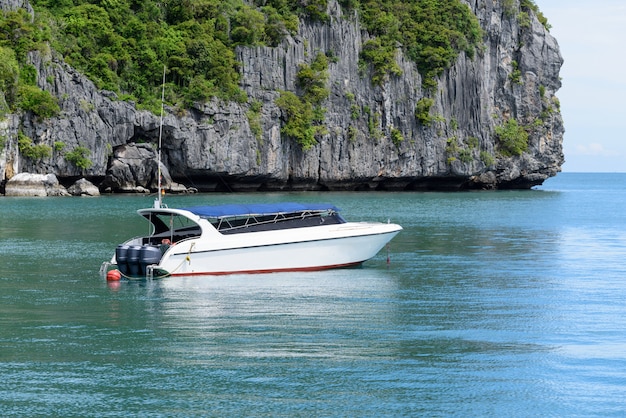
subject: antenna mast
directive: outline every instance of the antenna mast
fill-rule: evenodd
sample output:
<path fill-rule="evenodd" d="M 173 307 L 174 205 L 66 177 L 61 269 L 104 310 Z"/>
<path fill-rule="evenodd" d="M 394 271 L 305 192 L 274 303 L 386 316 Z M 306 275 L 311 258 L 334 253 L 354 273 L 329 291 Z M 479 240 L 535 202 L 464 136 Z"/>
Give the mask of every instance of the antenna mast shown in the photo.
<path fill-rule="evenodd" d="M 155 207 L 160 208 L 162 207 L 162 196 L 163 192 L 162 187 L 161 157 L 163 123 L 164 103 L 164 93 L 166 74 L 166 66 L 164 65 L 163 73 L 162 90 L 161 101 L 160 124 L 159 128 L 158 151 L 158 160 L 157 164 L 158 168 L 158 198 L 155 202 Z"/>

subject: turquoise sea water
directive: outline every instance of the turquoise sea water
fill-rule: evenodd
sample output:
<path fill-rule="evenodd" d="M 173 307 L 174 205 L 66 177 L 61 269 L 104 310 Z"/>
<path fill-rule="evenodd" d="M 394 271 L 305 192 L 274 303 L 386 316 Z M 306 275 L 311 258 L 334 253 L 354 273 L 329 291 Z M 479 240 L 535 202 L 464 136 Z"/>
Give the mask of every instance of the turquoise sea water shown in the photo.
<path fill-rule="evenodd" d="M 110 259 L 116 245 L 127 237 L 146 232 L 147 226 L 134 210 L 152 205 L 152 197 L 108 196 L 97 198 L 0 198 L 0 416 L 149 416 L 153 417 L 242 416 L 625 416 L 626 406 L 626 174 L 560 174 L 533 191 L 445 193 L 307 193 L 167 196 L 168 205 L 296 200 L 333 202 L 349 220 L 390 220 L 405 227 L 386 250 L 360 268 L 309 273 L 180 278 L 109 285 L 97 275 L 101 262 Z"/>

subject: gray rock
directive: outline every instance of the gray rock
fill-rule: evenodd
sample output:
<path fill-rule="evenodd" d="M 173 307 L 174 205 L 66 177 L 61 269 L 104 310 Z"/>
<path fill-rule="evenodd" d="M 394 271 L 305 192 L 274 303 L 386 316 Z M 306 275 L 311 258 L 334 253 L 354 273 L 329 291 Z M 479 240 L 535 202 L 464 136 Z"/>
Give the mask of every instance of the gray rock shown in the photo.
<path fill-rule="evenodd" d="M 99 196 L 100 194 L 99 189 L 95 185 L 84 178 L 81 178 L 66 190 L 72 195 L 75 196 Z"/>
<path fill-rule="evenodd" d="M 0 3 L 0 10 L 5 11 L 15 11 L 19 9 L 25 9 L 30 15 L 34 17 L 34 11 L 28 0 L 2 0 Z"/>
<path fill-rule="evenodd" d="M 116 148 L 109 168 L 101 187 L 112 191 L 132 193 L 149 193 L 149 190 L 158 190 L 158 170 L 160 165 L 161 173 L 161 188 L 165 190 L 177 193 L 184 193 L 188 192 L 186 187 L 173 181 L 167 168 L 163 163 L 157 164 L 158 159 L 156 150 L 149 144 L 136 144 L 133 143 Z"/>
<path fill-rule="evenodd" d="M 56 196 L 70 196 L 65 188 L 59 184 L 57 177 L 53 174 L 45 174 L 19 173 L 7 181 L 5 188 L 5 196 L 29 196 L 33 197 Z"/>

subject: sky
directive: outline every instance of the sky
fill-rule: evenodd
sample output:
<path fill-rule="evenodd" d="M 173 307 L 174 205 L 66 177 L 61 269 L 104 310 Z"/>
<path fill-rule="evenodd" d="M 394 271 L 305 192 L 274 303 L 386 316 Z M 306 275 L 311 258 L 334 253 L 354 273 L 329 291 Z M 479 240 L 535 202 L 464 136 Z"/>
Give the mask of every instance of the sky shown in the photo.
<path fill-rule="evenodd" d="M 565 125 L 564 146 L 565 162 L 563 172 L 626 172 L 626 0 L 534 0 L 551 26 L 550 32 L 557 40 L 565 62 L 561 70 L 562 88 L 557 92 Z"/>

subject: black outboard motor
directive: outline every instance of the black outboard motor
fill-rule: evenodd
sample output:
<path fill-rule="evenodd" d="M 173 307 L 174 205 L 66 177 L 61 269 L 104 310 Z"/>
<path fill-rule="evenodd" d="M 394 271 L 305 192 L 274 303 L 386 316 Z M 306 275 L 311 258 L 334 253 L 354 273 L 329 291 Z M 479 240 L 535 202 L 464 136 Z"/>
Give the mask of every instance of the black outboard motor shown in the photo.
<path fill-rule="evenodd" d="M 127 259 L 129 274 L 131 276 L 138 277 L 140 274 L 140 265 L 139 263 L 140 253 L 142 246 L 137 245 L 129 246 Z"/>
<path fill-rule="evenodd" d="M 121 244 L 116 247 L 115 255 L 118 269 L 123 275 L 129 275 L 129 270 L 127 262 L 128 258 L 128 252 L 129 246 Z"/>
<path fill-rule="evenodd" d="M 139 259 L 140 269 L 140 274 L 145 276 L 147 265 L 158 264 L 162 256 L 161 251 L 158 247 L 150 245 L 145 245 L 141 247 Z"/>

